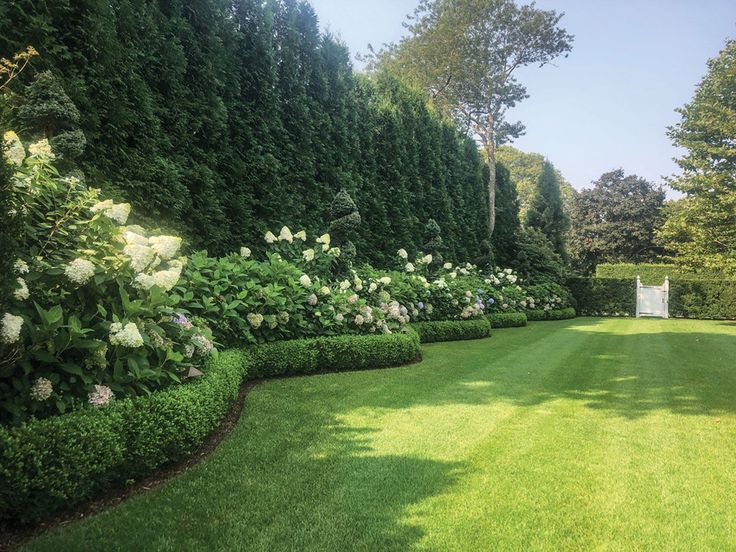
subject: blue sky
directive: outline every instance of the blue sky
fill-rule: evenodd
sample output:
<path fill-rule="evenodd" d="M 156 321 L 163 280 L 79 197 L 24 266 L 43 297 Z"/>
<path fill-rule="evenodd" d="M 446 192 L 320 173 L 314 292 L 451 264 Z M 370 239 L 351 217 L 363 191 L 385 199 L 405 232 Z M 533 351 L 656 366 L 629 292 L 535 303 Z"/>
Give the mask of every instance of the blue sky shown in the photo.
<path fill-rule="evenodd" d="M 666 136 L 666 127 L 678 121 L 679 115 L 673 110 L 688 101 L 706 70 L 706 61 L 717 55 L 727 38 L 736 38 L 736 0 L 537 0 L 537 7 L 565 12 L 561 23 L 576 38 L 569 58 L 557 60 L 553 66 L 526 68 L 518 74 L 520 81 L 526 85 L 530 96 L 509 114 L 509 118 L 522 121 L 527 127 L 526 135 L 514 142 L 518 148 L 545 154 L 576 188 L 587 187 L 604 172 L 621 167 L 628 173 L 635 173 L 657 183 L 678 169 L 672 159 L 678 153 Z M 311 0 L 323 27 L 340 36 L 353 53 L 365 52 L 368 42 L 378 47 L 383 43 L 398 40 L 404 32 L 402 25 L 405 15 L 414 9 L 418 0 Z"/>

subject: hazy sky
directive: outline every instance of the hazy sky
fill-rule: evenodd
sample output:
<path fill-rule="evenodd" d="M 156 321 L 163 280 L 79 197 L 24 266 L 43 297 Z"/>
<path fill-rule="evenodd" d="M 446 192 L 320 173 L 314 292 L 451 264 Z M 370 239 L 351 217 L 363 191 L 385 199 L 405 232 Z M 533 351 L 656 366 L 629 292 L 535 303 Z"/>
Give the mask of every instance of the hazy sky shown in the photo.
<path fill-rule="evenodd" d="M 680 116 L 673 111 L 691 98 L 695 87 L 706 72 L 706 61 L 717 55 L 727 38 L 736 38 L 736 0 L 537 0 L 537 7 L 565 12 L 561 24 L 576 37 L 569 58 L 557 60 L 553 66 L 526 68 L 518 75 L 531 96 L 508 115 L 510 119 L 523 121 L 527 133 L 514 143 L 520 149 L 545 154 L 576 188 L 587 187 L 604 172 L 618 167 L 656 182 L 677 170 L 672 158 L 678 154 L 666 136 L 666 127 L 678 121 Z M 311 0 L 323 26 L 341 37 L 353 53 L 366 51 L 368 42 L 378 47 L 383 43 L 398 40 L 404 32 L 402 21 L 417 6 L 418 0 Z"/>

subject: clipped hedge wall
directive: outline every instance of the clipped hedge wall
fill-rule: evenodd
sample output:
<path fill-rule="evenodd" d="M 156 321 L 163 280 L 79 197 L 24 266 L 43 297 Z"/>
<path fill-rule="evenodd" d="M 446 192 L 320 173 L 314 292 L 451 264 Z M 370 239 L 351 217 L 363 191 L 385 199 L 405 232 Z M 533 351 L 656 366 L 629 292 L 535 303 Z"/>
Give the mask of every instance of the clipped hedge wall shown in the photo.
<path fill-rule="evenodd" d="M 678 281 L 670 283 L 669 306 L 670 317 L 678 317 L 702 319 L 736 319 L 736 281 Z"/>
<path fill-rule="evenodd" d="M 669 277 L 671 281 L 692 280 L 717 280 L 721 278 L 721 274 L 713 271 L 689 272 L 678 266 L 673 264 L 650 264 L 618 263 L 614 264 L 604 263 L 597 266 L 595 276 L 597 278 L 620 279 L 631 279 L 636 280 L 636 276 L 640 276 L 642 284 L 647 285 L 662 285 L 666 277 Z"/>
<path fill-rule="evenodd" d="M 485 338 L 491 336 L 491 323 L 484 317 L 475 319 L 467 320 L 434 321 L 414 323 L 411 326 L 419 336 L 421 343 L 464 340 Z"/>
<path fill-rule="evenodd" d="M 563 320 L 575 318 L 577 316 L 575 308 L 570 307 L 562 309 L 545 310 L 539 309 L 525 311 L 528 321 L 540 321 Z"/>
<path fill-rule="evenodd" d="M 113 485 L 148 472 L 168 462 L 180 459 L 194 451 L 217 426 L 237 395 L 248 365 L 248 354 L 242 351 L 233 350 L 222 353 L 209 362 L 204 376 L 193 382 L 158 392 L 150 396 L 119 400 L 101 409 L 85 409 L 43 420 L 31 420 L 19 426 L 0 426 L 0 519 L 27 522 L 38 520 L 59 509 L 71 506 L 90 498 Z"/>
<path fill-rule="evenodd" d="M 528 321 L 526 313 L 520 312 L 513 312 L 509 313 L 493 313 L 487 316 L 491 324 L 491 327 L 495 329 L 498 328 L 521 327 L 526 326 Z"/>
<path fill-rule="evenodd" d="M 417 334 L 411 331 L 401 333 L 370 335 L 350 335 L 272 342 L 255 347 L 251 352 L 251 362 L 248 372 L 249 378 L 260 378 L 287 375 L 306 374 L 322 371 L 339 371 L 389 367 L 410 363 L 421 359 L 421 351 Z"/>
<path fill-rule="evenodd" d="M 636 279 L 600 278 L 590 278 L 580 277 L 569 279 L 566 284 L 573 296 L 575 308 L 579 315 L 588 316 L 636 316 Z"/>

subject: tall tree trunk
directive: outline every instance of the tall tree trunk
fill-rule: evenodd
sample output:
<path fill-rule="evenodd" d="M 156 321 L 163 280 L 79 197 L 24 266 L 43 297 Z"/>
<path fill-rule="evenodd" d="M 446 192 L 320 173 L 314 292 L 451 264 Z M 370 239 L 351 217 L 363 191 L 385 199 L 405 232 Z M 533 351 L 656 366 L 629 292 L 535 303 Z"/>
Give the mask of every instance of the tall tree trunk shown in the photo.
<path fill-rule="evenodd" d="M 495 218 L 496 220 L 495 209 L 496 157 L 496 151 L 495 142 L 492 136 L 484 138 L 484 146 L 488 168 L 489 176 L 487 187 L 488 219 L 488 237 L 491 237 L 495 228 Z"/>

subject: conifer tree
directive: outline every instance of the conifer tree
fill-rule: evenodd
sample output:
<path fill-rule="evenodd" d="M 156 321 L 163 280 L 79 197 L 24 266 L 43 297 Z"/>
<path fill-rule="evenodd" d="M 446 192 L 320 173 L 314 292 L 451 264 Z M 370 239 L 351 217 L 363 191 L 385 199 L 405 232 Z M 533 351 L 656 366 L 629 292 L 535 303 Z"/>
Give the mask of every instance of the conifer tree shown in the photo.
<path fill-rule="evenodd" d="M 538 181 L 534 196 L 526 216 L 526 227 L 539 229 L 552 244 L 555 251 L 564 259 L 566 258 L 565 243 L 565 234 L 569 226 L 569 220 L 564 211 L 559 182 L 552 164 L 546 161 Z"/>

